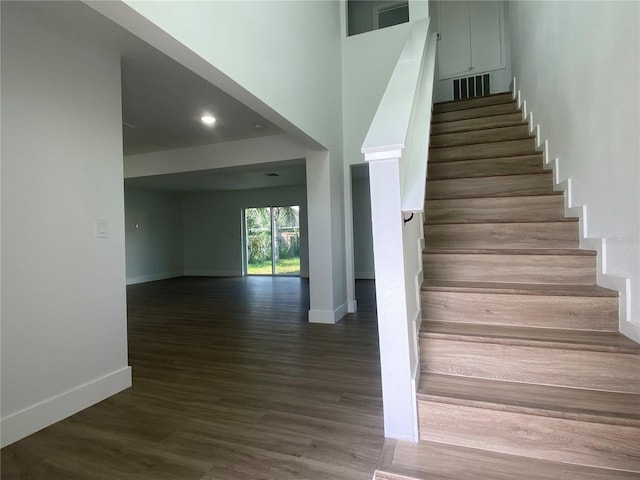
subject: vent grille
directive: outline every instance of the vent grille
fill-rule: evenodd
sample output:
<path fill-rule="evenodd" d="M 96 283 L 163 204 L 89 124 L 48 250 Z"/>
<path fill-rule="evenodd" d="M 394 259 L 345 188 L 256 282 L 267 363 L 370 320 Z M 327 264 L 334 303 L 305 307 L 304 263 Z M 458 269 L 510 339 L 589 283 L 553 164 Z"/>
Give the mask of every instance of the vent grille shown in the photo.
<path fill-rule="evenodd" d="M 487 74 L 461 78 L 453 80 L 453 98 L 454 100 L 471 98 L 485 96 L 490 94 L 490 74 Z"/>

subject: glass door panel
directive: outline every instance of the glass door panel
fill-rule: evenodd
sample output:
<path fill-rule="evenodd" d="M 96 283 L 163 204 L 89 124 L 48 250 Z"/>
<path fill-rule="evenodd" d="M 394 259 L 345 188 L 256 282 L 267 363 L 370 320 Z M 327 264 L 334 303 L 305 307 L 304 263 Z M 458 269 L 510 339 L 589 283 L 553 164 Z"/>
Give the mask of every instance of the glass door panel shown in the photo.
<path fill-rule="evenodd" d="M 300 249 L 299 206 L 279 206 L 277 207 L 249 208 L 245 209 L 246 255 L 246 271 L 248 275 L 300 275 Z"/>
<path fill-rule="evenodd" d="M 267 207 L 264 208 L 251 208 L 245 209 L 247 258 L 247 274 L 252 275 L 273 275 L 272 248 L 271 208 Z"/>
<path fill-rule="evenodd" d="M 274 255 L 275 275 L 300 275 L 300 255 L 299 246 L 300 242 L 299 221 L 299 206 L 272 207 L 274 237 L 275 241 Z"/>

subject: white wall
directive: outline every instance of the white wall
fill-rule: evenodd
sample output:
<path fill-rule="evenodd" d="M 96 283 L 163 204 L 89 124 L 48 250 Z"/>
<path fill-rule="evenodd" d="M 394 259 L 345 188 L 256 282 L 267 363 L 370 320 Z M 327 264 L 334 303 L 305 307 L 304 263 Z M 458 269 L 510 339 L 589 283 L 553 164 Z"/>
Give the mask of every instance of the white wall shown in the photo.
<path fill-rule="evenodd" d="M 125 187 L 125 228 L 126 250 L 126 266 L 127 284 L 132 284 L 174 277 L 183 275 L 184 268 L 183 253 L 184 249 L 183 244 L 182 206 L 181 195 L 129 187 Z"/>
<path fill-rule="evenodd" d="M 7 445 L 131 385 L 127 360 L 122 146 L 119 56 L 54 25 L 37 15 L 31 2 L 2 2 L 2 123 L 2 185 L 1 189 L 2 255 L 2 303 L 1 386 L 2 446 Z M 109 238 L 96 238 L 96 221 L 100 218 L 108 220 Z"/>
<path fill-rule="evenodd" d="M 541 139 L 548 139 L 550 158 L 559 158 L 559 180 L 572 179 L 572 205 L 587 205 L 587 236 L 604 237 L 607 241 L 606 269 L 609 274 L 631 278 L 631 316 L 637 337 L 640 338 L 640 193 L 640 148 L 639 143 L 640 121 L 640 2 L 533 2 L 509 2 L 512 49 L 512 68 L 528 108 L 541 128 Z"/>
<path fill-rule="evenodd" d="M 275 189 L 263 189 L 182 194 L 184 234 L 184 274 L 189 275 L 242 276 L 243 257 L 242 212 L 243 208 L 285 205 L 300 205 L 300 230 L 301 276 L 308 277 L 307 218 L 306 191 L 304 187 L 287 187 Z"/>

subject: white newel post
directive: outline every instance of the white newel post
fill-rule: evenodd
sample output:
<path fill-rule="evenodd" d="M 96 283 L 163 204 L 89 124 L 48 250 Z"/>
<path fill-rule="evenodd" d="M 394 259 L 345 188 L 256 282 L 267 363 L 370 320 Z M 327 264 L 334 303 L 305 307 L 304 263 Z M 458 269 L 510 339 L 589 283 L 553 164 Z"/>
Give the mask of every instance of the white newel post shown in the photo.
<path fill-rule="evenodd" d="M 411 345 L 412 339 L 408 319 L 403 242 L 403 215 L 401 209 L 400 168 L 400 158 L 369 160 L 372 222 L 379 336 L 385 437 L 415 441 L 417 420 L 415 404 L 416 400 L 412 385 Z"/>

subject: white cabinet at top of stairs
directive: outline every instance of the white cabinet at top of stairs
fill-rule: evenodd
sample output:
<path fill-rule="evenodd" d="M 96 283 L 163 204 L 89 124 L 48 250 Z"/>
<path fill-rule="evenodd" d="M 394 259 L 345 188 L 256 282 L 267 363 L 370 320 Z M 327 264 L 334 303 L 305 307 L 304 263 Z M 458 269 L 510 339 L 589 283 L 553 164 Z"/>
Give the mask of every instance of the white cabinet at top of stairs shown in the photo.
<path fill-rule="evenodd" d="M 498 69 L 505 68 L 504 13 L 504 5 L 502 1 L 438 1 L 437 5 L 438 29 L 439 36 L 438 47 L 439 80 L 468 75 L 474 75 Z"/>

